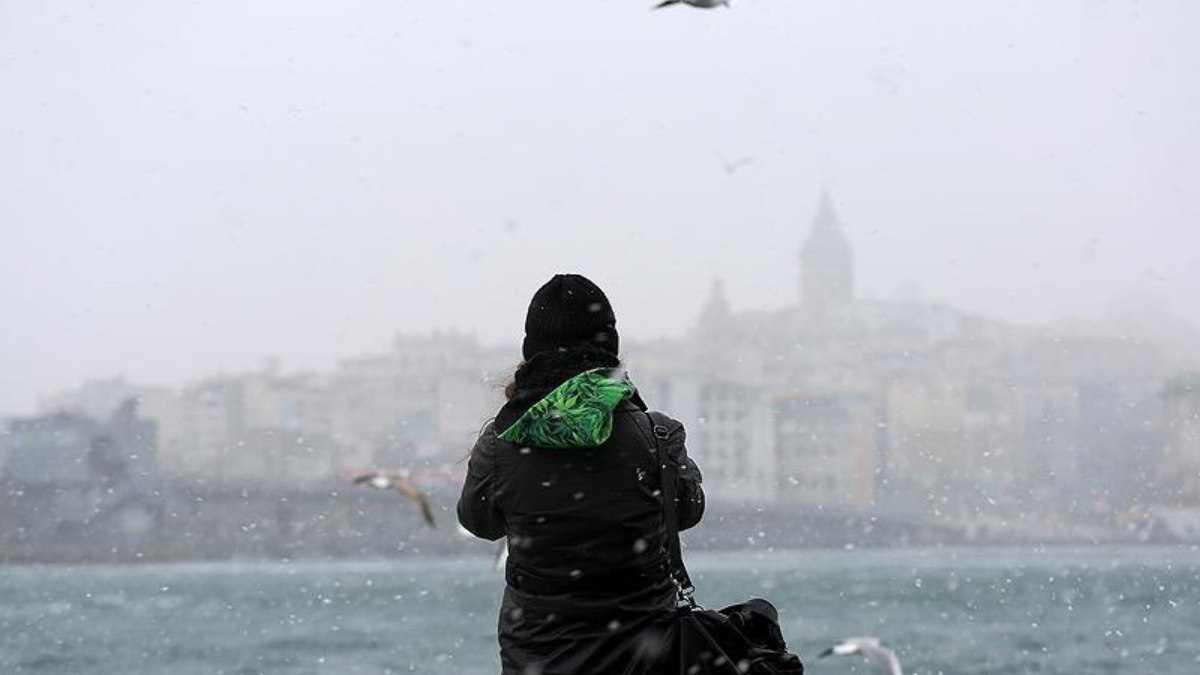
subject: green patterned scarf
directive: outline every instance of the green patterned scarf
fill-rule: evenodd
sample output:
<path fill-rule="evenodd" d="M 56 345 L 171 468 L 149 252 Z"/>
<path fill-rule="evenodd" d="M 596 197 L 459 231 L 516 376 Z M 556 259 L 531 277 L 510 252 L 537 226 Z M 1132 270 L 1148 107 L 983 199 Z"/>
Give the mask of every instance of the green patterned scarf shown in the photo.
<path fill-rule="evenodd" d="M 632 395 L 635 388 L 620 369 L 596 368 L 570 378 L 532 406 L 514 423 L 497 437 L 503 440 L 520 444 L 546 448 L 596 447 L 603 444 L 611 434 L 613 420 L 612 413 L 618 404 Z"/>

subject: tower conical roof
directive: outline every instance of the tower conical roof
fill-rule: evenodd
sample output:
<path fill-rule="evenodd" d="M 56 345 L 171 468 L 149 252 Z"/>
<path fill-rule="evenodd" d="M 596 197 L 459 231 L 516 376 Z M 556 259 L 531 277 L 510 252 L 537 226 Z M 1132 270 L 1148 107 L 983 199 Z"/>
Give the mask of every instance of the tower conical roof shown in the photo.
<path fill-rule="evenodd" d="M 801 298 L 804 305 L 814 307 L 822 307 L 845 304 L 854 298 L 853 279 L 853 251 L 834 210 L 828 189 L 821 193 L 811 229 L 801 249 Z"/>

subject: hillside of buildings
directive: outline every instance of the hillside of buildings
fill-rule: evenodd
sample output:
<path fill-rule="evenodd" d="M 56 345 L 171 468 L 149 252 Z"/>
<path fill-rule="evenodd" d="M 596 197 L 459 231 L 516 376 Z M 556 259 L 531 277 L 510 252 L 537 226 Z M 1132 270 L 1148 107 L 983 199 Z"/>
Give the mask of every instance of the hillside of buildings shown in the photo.
<path fill-rule="evenodd" d="M 1155 541 L 1200 540 L 1200 336 L 1188 325 L 1148 319 L 1023 327 L 928 302 L 861 299 L 855 289 L 854 256 L 828 196 L 823 197 L 800 249 L 797 302 L 767 311 L 744 311 L 731 305 L 717 279 L 696 322 L 684 335 L 648 342 L 623 337 L 623 357 L 645 401 L 680 418 L 688 428 L 688 447 L 703 471 L 710 515 L 688 544 L 705 547 L 875 546 L 932 543 Z M 216 376 L 171 389 L 113 379 L 89 381 L 45 401 L 43 415 L 7 420 L 0 441 L 0 560 L 121 560 L 243 557 L 388 556 L 413 551 L 485 551 L 488 546 L 454 534 L 453 505 L 472 441 L 501 401 L 502 387 L 518 359 L 516 345 L 490 346 L 464 334 L 434 331 L 398 336 L 385 351 L 345 358 L 332 372 L 287 372 L 269 362 L 256 372 Z M 372 468 L 403 470 L 430 494 L 441 528 L 426 529 L 403 498 L 350 485 L 352 477 Z"/>

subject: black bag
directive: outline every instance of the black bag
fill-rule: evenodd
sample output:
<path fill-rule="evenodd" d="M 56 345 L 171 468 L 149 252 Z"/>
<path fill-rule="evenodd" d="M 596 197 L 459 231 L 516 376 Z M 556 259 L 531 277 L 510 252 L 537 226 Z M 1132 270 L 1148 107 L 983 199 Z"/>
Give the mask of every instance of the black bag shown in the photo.
<path fill-rule="evenodd" d="M 678 590 L 678 609 L 673 621 L 674 631 L 669 672 L 681 675 L 803 675 L 804 667 L 798 656 L 788 652 L 778 622 L 778 613 L 770 602 L 757 598 L 716 611 L 699 608 L 692 595 L 694 590 L 681 556 L 678 532 L 677 496 L 678 462 L 679 453 L 671 453 L 666 443 L 670 435 L 664 419 L 653 411 L 649 415 L 660 467 L 668 550 L 672 564 L 673 578 Z"/>
<path fill-rule="evenodd" d="M 761 606 L 769 608 L 772 618 L 776 610 L 766 601 L 758 598 L 717 611 L 689 607 L 682 610 L 676 618 L 677 630 L 672 665 L 668 672 L 692 675 L 710 673 L 714 675 L 803 675 L 804 667 L 797 655 L 788 652 L 780 634 L 777 619 L 760 617 L 753 620 L 761 626 L 770 626 L 773 630 L 766 633 L 754 633 L 754 626 L 740 623 L 739 619 L 747 614 L 757 614 Z"/>

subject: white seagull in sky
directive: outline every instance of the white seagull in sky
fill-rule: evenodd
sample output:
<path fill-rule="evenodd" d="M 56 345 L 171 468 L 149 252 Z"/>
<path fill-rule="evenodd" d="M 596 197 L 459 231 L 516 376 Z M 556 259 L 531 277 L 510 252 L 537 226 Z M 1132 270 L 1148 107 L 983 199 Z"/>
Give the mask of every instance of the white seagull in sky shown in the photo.
<path fill-rule="evenodd" d="M 665 0 L 653 8 L 657 9 L 677 4 L 686 4 L 694 7 L 706 9 L 714 8 L 720 6 L 730 7 L 729 0 Z"/>
<path fill-rule="evenodd" d="M 892 650 L 884 646 L 878 638 L 870 637 L 847 638 L 819 653 L 818 658 L 823 658 L 830 655 L 843 656 L 862 654 L 885 666 L 887 675 L 903 675 L 899 660 Z"/>

